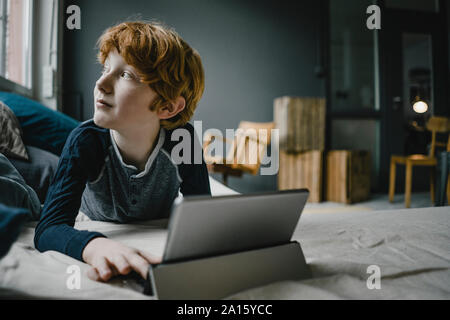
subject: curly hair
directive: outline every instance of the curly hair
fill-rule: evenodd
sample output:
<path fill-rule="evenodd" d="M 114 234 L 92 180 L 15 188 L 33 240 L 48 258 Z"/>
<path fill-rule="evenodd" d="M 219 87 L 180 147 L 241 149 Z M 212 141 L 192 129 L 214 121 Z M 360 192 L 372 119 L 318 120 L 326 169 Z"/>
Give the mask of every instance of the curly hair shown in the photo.
<path fill-rule="evenodd" d="M 127 63 L 135 68 L 138 72 L 142 82 L 148 84 L 158 95 L 150 108 L 153 112 L 173 101 L 178 97 L 183 96 L 186 102 L 185 108 L 175 116 L 169 119 L 160 121 L 162 127 L 170 130 L 186 124 L 191 118 L 204 90 L 204 72 L 200 56 L 197 51 L 189 46 L 174 30 L 156 22 L 134 21 L 136 22 L 124 22 L 107 29 L 98 40 L 97 45 L 99 51 L 97 59 L 103 65 L 110 52 L 115 48 Z"/>

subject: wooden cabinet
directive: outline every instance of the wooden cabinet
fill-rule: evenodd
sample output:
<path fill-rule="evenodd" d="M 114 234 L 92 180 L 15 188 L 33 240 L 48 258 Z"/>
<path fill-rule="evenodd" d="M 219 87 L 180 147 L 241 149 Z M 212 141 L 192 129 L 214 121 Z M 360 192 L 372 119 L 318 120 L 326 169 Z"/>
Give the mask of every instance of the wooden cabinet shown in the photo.
<path fill-rule="evenodd" d="M 370 192 L 370 153 L 367 151 L 345 150 L 334 150 L 328 152 L 326 158 L 326 200 L 330 201 L 346 203 L 348 204 L 366 200 L 369 198 Z"/>
<path fill-rule="evenodd" d="M 280 149 L 289 153 L 302 152 L 312 150 L 324 150 L 325 142 L 325 99 L 316 97 L 293 97 L 285 96 L 274 99 L 274 121 L 276 126 L 279 130 Z"/>
<path fill-rule="evenodd" d="M 288 153 L 280 150 L 280 159 L 278 179 L 278 186 L 280 190 L 297 189 L 305 188 L 309 190 L 310 194 L 308 200 L 310 202 L 318 202 L 322 201 L 322 183 L 323 161 L 323 152 L 319 150 L 315 150 L 298 153 Z"/>

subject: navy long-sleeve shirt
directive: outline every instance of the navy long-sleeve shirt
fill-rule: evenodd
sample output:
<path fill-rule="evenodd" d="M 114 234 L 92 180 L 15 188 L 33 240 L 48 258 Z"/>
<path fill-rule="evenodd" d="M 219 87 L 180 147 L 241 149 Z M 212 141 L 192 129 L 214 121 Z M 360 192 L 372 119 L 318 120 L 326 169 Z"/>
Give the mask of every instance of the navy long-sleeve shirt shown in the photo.
<path fill-rule="evenodd" d="M 109 129 L 99 127 L 90 119 L 74 129 L 68 138 L 61 155 L 57 171 L 47 194 L 39 223 L 36 227 L 34 240 L 36 248 L 40 251 L 53 250 L 61 252 L 82 261 L 82 251 L 89 241 L 96 237 L 104 237 L 101 233 L 90 231 L 81 231 L 73 228 L 79 209 L 93 220 L 124 222 L 165 218 L 169 216 L 172 203 L 178 195 L 210 195 L 209 176 L 202 156 L 201 163 L 195 164 L 195 153 L 201 149 L 193 127 L 189 123 L 179 129 L 185 130 L 186 135 L 181 135 L 185 140 L 187 136 L 191 141 L 180 141 L 186 147 L 191 146 L 189 163 L 179 163 L 172 156 L 172 151 L 176 151 L 175 155 L 183 157 L 183 150 L 180 154 L 179 141 L 171 141 L 174 131 L 161 128 L 156 146 L 148 158 L 144 171 L 140 172 L 133 166 L 125 164 Z"/>

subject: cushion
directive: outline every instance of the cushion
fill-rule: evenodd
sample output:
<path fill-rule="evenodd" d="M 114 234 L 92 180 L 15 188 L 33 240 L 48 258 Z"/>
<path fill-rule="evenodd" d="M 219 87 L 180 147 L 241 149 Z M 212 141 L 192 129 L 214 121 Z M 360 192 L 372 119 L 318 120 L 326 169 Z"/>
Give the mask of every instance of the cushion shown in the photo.
<path fill-rule="evenodd" d="M 18 158 L 19 159 L 28 160 L 28 155 L 26 151 L 25 146 L 22 140 L 22 133 L 20 125 L 17 119 L 14 114 L 10 108 L 0 101 L 0 152 L 10 157 Z"/>
<path fill-rule="evenodd" d="M 0 92 L 0 101 L 3 101 L 15 114 L 19 122 L 23 132 L 23 141 L 25 145 L 33 146 L 50 152 L 56 155 L 60 155 L 67 138 L 71 131 L 80 124 L 78 121 L 60 112 L 52 110 L 37 102 L 13 93 L 4 92 Z"/>
<path fill-rule="evenodd" d="M 37 195 L 33 189 L 25 183 L 23 178 L 7 158 L 2 154 L 0 154 L 0 203 L 7 206 L 16 207 L 26 209 L 31 213 L 33 219 L 38 220 L 40 216 L 41 206 Z"/>
<path fill-rule="evenodd" d="M 21 226 L 30 218 L 30 214 L 28 210 L 20 208 L 10 207 L 4 205 L 0 203 L 0 258 L 6 255 L 10 248 L 13 242 L 15 241 L 19 234 Z"/>
<path fill-rule="evenodd" d="M 25 146 L 29 155 L 29 161 L 25 161 L 11 158 L 9 160 L 21 175 L 25 181 L 36 193 L 41 203 L 44 203 L 47 192 L 54 175 L 58 167 L 59 157 L 47 151 L 31 146 Z"/>

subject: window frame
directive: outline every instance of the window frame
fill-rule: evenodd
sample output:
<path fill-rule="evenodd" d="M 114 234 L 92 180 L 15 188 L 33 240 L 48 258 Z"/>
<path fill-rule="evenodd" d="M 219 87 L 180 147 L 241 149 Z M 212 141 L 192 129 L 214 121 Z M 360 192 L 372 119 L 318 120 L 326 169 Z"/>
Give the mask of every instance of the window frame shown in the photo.
<path fill-rule="evenodd" d="M 26 68 L 28 68 L 27 72 L 28 74 L 30 87 L 29 88 L 6 78 L 0 74 L 0 90 L 13 92 L 19 94 L 24 95 L 31 98 L 33 95 L 34 82 L 33 81 L 33 66 L 34 38 L 32 30 L 33 30 L 34 20 L 35 15 L 34 8 L 34 0 L 29 0 L 30 6 L 28 7 L 30 20 L 28 26 L 29 47 L 29 51 L 27 54 L 27 59 Z M 1 65 L 0 68 L 6 68 L 5 60 L 4 60 L 6 48 L 5 41 L 7 36 L 4 36 L 4 32 L 0 33 L 1 38 L 0 41 L 2 41 L 4 45 L 1 46 L 3 60 L 0 61 Z M 7 22 L 3 19 L 0 19 L 0 23 L 4 25 Z M 8 0 L 0 0 L 4 4 Z M 6 6 L 2 5 L 2 9 L 6 10 Z M 1 15 L 3 18 L 3 11 Z"/>

